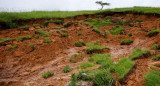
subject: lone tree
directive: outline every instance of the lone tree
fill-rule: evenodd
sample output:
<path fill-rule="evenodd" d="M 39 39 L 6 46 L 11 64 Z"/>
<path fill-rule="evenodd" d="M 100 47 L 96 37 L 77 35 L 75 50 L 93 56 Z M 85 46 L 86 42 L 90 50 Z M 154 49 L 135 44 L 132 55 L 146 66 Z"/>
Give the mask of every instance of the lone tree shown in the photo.
<path fill-rule="evenodd" d="M 105 3 L 101 1 L 97 1 L 94 3 L 101 5 L 103 7 L 99 10 L 102 10 L 105 5 L 108 5 L 109 7 L 110 3 L 105 2 L 107 3 Z"/>

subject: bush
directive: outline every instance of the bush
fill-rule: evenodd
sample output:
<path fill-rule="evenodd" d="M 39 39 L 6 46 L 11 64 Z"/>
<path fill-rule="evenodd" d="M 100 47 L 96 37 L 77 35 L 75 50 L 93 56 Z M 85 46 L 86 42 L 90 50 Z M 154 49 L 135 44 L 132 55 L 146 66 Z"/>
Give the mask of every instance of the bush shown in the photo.
<path fill-rule="evenodd" d="M 151 56 L 151 51 L 147 50 L 142 50 L 139 48 L 133 51 L 131 56 L 128 58 L 132 59 L 136 59 L 142 57 L 140 58 Z"/>
<path fill-rule="evenodd" d="M 11 46 L 10 47 L 9 45 L 8 50 L 12 50 L 17 48 L 17 46 L 15 45 Z"/>
<path fill-rule="evenodd" d="M 147 33 L 148 36 L 151 37 L 157 35 L 160 31 L 160 29 L 155 29 L 157 30 L 152 30 Z"/>
<path fill-rule="evenodd" d="M 81 47 L 86 45 L 87 44 L 83 41 L 76 41 L 75 44 L 76 47 Z"/>
<path fill-rule="evenodd" d="M 160 86 L 160 71 L 152 71 L 148 73 L 145 77 L 145 82 L 147 86 Z"/>
<path fill-rule="evenodd" d="M 50 71 L 48 72 L 47 72 L 43 74 L 42 75 L 43 78 L 47 78 L 53 75 L 54 74 Z"/>
<path fill-rule="evenodd" d="M 10 41 L 15 39 L 11 38 L 7 37 L 8 38 L 4 38 L 0 39 L 0 44 L 4 42 Z"/>
<path fill-rule="evenodd" d="M 157 56 L 152 56 L 152 60 L 159 60 L 160 59 L 160 55 L 155 55 Z"/>
<path fill-rule="evenodd" d="M 64 73 L 67 73 L 71 71 L 71 68 L 69 66 L 65 66 L 63 70 Z"/>
<path fill-rule="evenodd" d="M 91 63 L 85 62 L 87 63 L 82 63 L 81 66 L 82 69 L 85 69 L 89 67 L 93 67 L 94 65 Z"/>
<path fill-rule="evenodd" d="M 158 44 L 154 44 L 153 47 L 155 49 L 160 49 L 160 45 Z"/>
<path fill-rule="evenodd" d="M 100 35 L 102 35 L 104 33 L 102 32 L 98 29 L 95 28 L 92 30 Z"/>
<path fill-rule="evenodd" d="M 119 20 L 121 21 L 117 21 L 116 24 L 119 25 L 125 25 L 126 21 L 127 20 Z"/>
<path fill-rule="evenodd" d="M 112 35 L 117 35 L 121 33 L 121 32 L 125 30 L 124 28 L 117 26 L 115 27 L 110 31 Z"/>
<path fill-rule="evenodd" d="M 94 85 L 95 86 L 113 86 L 114 82 L 114 77 L 112 76 L 113 75 L 109 73 L 109 71 L 104 70 L 102 71 L 97 71 L 97 72 L 93 81 Z"/>
<path fill-rule="evenodd" d="M 105 30 L 105 38 L 107 38 L 107 37 L 110 32 L 107 30 Z"/>
<path fill-rule="evenodd" d="M 48 38 L 45 38 L 43 42 L 46 43 L 50 43 L 52 41 Z"/>
<path fill-rule="evenodd" d="M 19 41 L 23 41 L 25 39 L 29 39 L 33 38 L 29 35 L 25 36 L 22 36 L 16 37 L 16 40 Z"/>
<path fill-rule="evenodd" d="M 134 40 L 129 39 L 125 39 L 123 40 L 122 40 L 120 44 L 123 45 L 129 45 L 134 42 L 132 41 Z"/>

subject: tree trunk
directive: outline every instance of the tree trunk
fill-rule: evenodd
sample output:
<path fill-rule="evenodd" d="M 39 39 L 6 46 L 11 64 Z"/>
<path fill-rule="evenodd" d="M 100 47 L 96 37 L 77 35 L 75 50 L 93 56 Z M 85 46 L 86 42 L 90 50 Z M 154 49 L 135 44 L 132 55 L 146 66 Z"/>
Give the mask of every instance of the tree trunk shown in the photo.
<path fill-rule="evenodd" d="M 102 10 L 104 6 L 102 5 L 100 6 L 102 6 L 101 10 Z"/>

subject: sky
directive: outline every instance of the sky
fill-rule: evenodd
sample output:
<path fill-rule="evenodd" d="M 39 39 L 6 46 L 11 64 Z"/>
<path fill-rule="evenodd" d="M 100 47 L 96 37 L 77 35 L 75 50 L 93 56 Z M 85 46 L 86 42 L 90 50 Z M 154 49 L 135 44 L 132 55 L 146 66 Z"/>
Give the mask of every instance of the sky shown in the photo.
<path fill-rule="evenodd" d="M 0 12 L 5 11 L 10 12 L 14 12 L 31 11 L 69 11 L 86 10 L 96 10 L 101 7 L 102 6 L 100 6 L 94 3 L 98 0 L 0 0 Z M 160 0 L 101 0 L 99 1 L 107 2 L 111 4 L 110 6 L 105 6 L 104 9 L 115 8 L 129 7 L 138 6 L 156 7 L 160 7 Z"/>

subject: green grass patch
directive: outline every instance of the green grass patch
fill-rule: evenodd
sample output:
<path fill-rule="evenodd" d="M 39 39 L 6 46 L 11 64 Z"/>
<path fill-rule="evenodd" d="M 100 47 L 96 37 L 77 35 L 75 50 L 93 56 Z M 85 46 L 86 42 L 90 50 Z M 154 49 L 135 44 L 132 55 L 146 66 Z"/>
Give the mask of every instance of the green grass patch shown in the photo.
<path fill-rule="evenodd" d="M 46 32 L 40 29 L 36 30 L 35 29 L 35 34 L 39 34 L 35 37 L 37 38 L 42 37 L 48 37 L 51 33 L 50 32 Z"/>
<path fill-rule="evenodd" d="M 133 41 L 132 39 L 125 39 L 123 40 L 122 40 L 120 44 L 123 45 L 129 45 L 134 42 Z"/>
<path fill-rule="evenodd" d="M 92 30 L 100 35 L 104 34 L 102 33 L 104 32 L 100 31 L 100 29 L 95 28 Z"/>
<path fill-rule="evenodd" d="M 72 70 L 68 65 L 64 67 L 63 72 L 66 73 L 70 72 Z"/>
<path fill-rule="evenodd" d="M 152 60 L 159 60 L 160 59 L 160 55 L 155 55 L 157 56 L 152 56 Z"/>
<path fill-rule="evenodd" d="M 6 37 L 8 38 L 4 38 L 0 39 L 0 44 L 4 42 L 6 42 L 14 40 L 14 38 L 12 38 Z"/>
<path fill-rule="evenodd" d="M 148 31 L 147 36 L 151 37 L 157 35 L 160 31 L 160 29 L 158 29 L 154 30 Z"/>
<path fill-rule="evenodd" d="M 127 35 L 131 37 L 132 35 L 132 33 L 130 33 Z"/>
<path fill-rule="evenodd" d="M 89 67 L 93 67 L 94 65 L 91 63 L 85 62 L 87 63 L 82 63 L 80 67 L 83 69 L 85 69 Z"/>
<path fill-rule="evenodd" d="M 125 30 L 124 28 L 117 26 L 115 27 L 111 30 L 110 31 L 112 35 L 117 35 L 121 33 L 121 32 Z"/>
<path fill-rule="evenodd" d="M 46 43 L 50 43 L 52 41 L 48 38 L 45 38 L 43 42 Z"/>
<path fill-rule="evenodd" d="M 46 20 L 45 23 L 46 24 L 51 23 L 62 24 L 62 20 L 54 19 L 56 20 L 51 19 L 50 20 Z"/>
<path fill-rule="evenodd" d="M 160 86 L 160 71 L 152 71 L 148 73 L 145 77 L 145 82 L 147 86 Z"/>
<path fill-rule="evenodd" d="M 10 47 L 9 45 L 8 50 L 12 50 L 17 48 L 17 46 L 15 45 L 11 46 Z"/>
<path fill-rule="evenodd" d="M 132 27 L 134 26 L 134 23 L 129 23 L 129 26 Z"/>
<path fill-rule="evenodd" d="M 62 36 L 63 37 L 67 37 L 68 35 L 69 34 L 65 31 L 58 30 L 60 31 L 58 31 Z"/>
<path fill-rule="evenodd" d="M 116 21 L 116 24 L 119 25 L 125 25 L 126 21 L 127 20 L 119 20 L 121 21 Z"/>
<path fill-rule="evenodd" d="M 16 37 L 17 42 L 18 41 L 22 41 L 26 39 L 31 39 L 33 37 L 29 35 L 26 36 L 22 36 Z"/>
<path fill-rule="evenodd" d="M 52 76 L 54 74 L 50 71 L 48 72 L 47 72 L 43 74 L 42 75 L 43 78 L 47 78 Z"/>
<path fill-rule="evenodd" d="M 135 20 L 135 22 L 145 22 L 142 20 Z"/>
<path fill-rule="evenodd" d="M 111 33 L 107 30 L 105 30 L 105 38 L 107 38 L 109 33 Z"/>
<path fill-rule="evenodd" d="M 20 28 L 25 29 L 31 27 L 28 25 L 24 25 L 22 26 L 18 26 L 18 28 Z"/>
<path fill-rule="evenodd" d="M 129 58 L 132 59 L 142 58 L 146 57 L 151 56 L 151 51 L 147 50 L 142 50 L 139 48 L 135 50 L 134 50 Z"/>
<path fill-rule="evenodd" d="M 75 44 L 76 47 L 81 47 L 86 45 L 87 44 L 83 41 L 76 41 Z"/>
<path fill-rule="evenodd" d="M 160 49 L 160 45 L 159 44 L 155 44 L 154 43 L 153 48 L 157 50 Z"/>
<path fill-rule="evenodd" d="M 105 46 L 101 46 L 99 45 L 95 42 L 91 42 L 86 44 L 87 46 L 86 50 L 88 54 L 89 53 L 100 53 L 105 49 L 109 49 L 109 47 Z"/>

